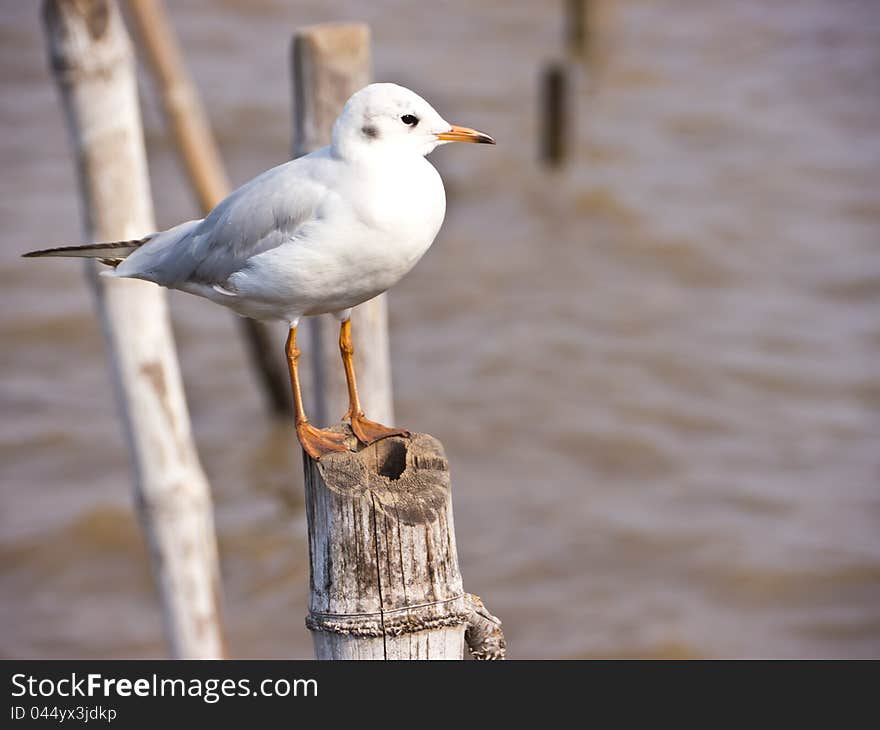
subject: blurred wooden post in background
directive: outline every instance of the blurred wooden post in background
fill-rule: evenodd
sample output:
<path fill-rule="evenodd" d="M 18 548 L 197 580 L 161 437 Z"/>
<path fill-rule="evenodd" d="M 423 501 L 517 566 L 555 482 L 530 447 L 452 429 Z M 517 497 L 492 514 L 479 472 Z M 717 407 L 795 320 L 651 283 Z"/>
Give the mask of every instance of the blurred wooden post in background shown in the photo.
<path fill-rule="evenodd" d="M 592 12 L 591 5 L 591 0 L 566 0 L 565 25 L 565 33 L 567 49 L 570 56 L 580 60 L 586 60 L 591 52 L 592 30 L 591 16 Z"/>
<path fill-rule="evenodd" d="M 457 558 L 448 463 L 441 443 L 427 434 L 413 434 L 411 438 L 391 437 L 355 452 L 327 454 L 319 461 L 305 459 L 305 495 L 309 537 L 310 577 L 309 613 L 306 623 L 313 634 L 316 659 L 463 659 L 465 643 L 478 659 L 504 659 L 505 647 L 500 621 L 487 611 L 478 597 L 464 593 Z M 354 444 L 348 425 L 333 428 L 348 433 Z"/>
<path fill-rule="evenodd" d="M 136 505 L 148 542 L 173 658 L 215 658 L 223 655 L 219 607 L 219 573 L 210 491 L 195 449 L 176 356 L 164 289 L 146 282 L 98 277 L 96 265 L 89 261 L 86 271 L 95 293 L 126 437 L 131 451 Z M 76 160 L 87 241 L 133 240 L 155 230 L 131 46 L 115 0 L 46 0 L 42 11 L 51 70 L 57 83 Z M 96 454 L 108 445 L 95 443 Z"/>
<path fill-rule="evenodd" d="M 594 20 L 596 0 L 566 0 L 563 21 L 563 28 L 566 50 L 566 60 L 555 60 L 547 63 L 542 70 L 539 101 L 540 119 L 540 157 L 543 163 L 550 167 L 562 167 L 570 156 L 571 138 L 574 130 L 571 123 L 574 117 L 572 111 L 575 101 L 574 91 L 579 77 L 578 69 L 592 62 L 594 54 Z"/>
<path fill-rule="evenodd" d="M 562 63 L 552 62 L 545 67 L 542 80 L 541 117 L 541 157 L 545 164 L 554 167 L 562 165 L 565 161 L 568 151 L 569 123 L 568 100 L 568 75 L 565 67 Z"/>
<path fill-rule="evenodd" d="M 350 95 L 371 81 L 370 31 L 365 24 L 328 24 L 304 28 L 295 33 L 291 47 L 291 70 L 294 104 L 293 157 L 298 157 L 330 143 L 332 125 Z M 370 419 L 387 424 L 394 424 L 386 298 L 384 294 L 355 308 L 352 319 L 352 327 L 359 388 L 364 409 Z M 309 406 L 315 424 L 326 425 L 338 421 L 347 410 L 347 402 L 344 372 L 339 360 L 338 339 L 339 322 L 330 315 L 305 318 L 302 326 L 306 328 L 310 339 L 306 356 L 312 364 L 314 387 L 310 389 L 315 399 Z"/>
<path fill-rule="evenodd" d="M 195 87 L 187 71 L 183 56 L 161 0 L 127 0 L 130 14 L 146 55 L 160 96 L 164 114 L 203 215 L 207 213 L 230 193 L 230 185 L 208 121 Z M 269 327 L 250 319 L 239 319 L 255 367 L 272 410 L 279 415 L 292 415 L 292 403 L 280 339 L 274 343 Z"/>

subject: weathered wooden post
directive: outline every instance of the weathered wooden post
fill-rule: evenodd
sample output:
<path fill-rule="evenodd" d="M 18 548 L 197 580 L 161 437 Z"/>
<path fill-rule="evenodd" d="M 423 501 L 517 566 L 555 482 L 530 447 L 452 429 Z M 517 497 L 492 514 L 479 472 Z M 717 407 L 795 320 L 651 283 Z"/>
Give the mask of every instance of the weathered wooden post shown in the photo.
<path fill-rule="evenodd" d="M 132 280 L 99 278 L 94 263 L 88 262 L 85 270 L 95 293 L 126 437 L 131 451 L 136 507 L 148 542 L 172 656 L 179 658 L 215 658 L 223 655 L 219 608 L 219 573 L 210 492 L 194 445 L 171 330 L 164 291 L 155 285 Z M 113 0 L 46 0 L 42 11 L 51 69 L 57 83 L 76 159 L 87 241 L 133 240 L 155 230 L 131 48 L 118 8 Z"/>
<path fill-rule="evenodd" d="M 305 457 L 305 494 L 309 536 L 310 598 L 307 626 L 312 630 L 317 659 L 463 659 L 465 642 L 476 659 L 502 659 L 506 650 L 499 620 L 487 612 L 480 599 L 464 592 L 457 558 L 448 463 L 441 443 L 427 434 L 413 434 L 411 438 L 391 437 L 353 453 L 330 453 L 317 462 Z M 351 434 L 345 425 L 334 428 Z"/>
<path fill-rule="evenodd" d="M 291 59 L 294 105 L 293 157 L 297 157 L 330 143 L 332 125 L 349 96 L 371 81 L 370 35 L 368 26 L 361 24 L 327 24 L 303 28 L 295 33 L 291 47 Z M 352 329 L 358 369 L 358 384 L 364 409 L 372 419 L 382 423 L 394 423 L 386 296 L 380 296 L 355 308 Z M 337 340 L 338 322 L 330 315 L 305 319 L 304 325 L 309 333 L 308 352 L 315 380 L 314 387 L 309 389 L 316 399 L 311 405 L 314 421 L 323 426 L 340 419 L 347 407 L 344 373 L 340 366 Z"/>
<path fill-rule="evenodd" d="M 230 193 L 230 185 L 208 121 L 194 84 L 188 74 L 181 50 L 161 0 L 127 0 L 132 19 L 151 68 L 167 122 L 202 212 L 206 214 Z M 275 342 L 268 326 L 250 319 L 238 318 L 269 404 L 274 412 L 281 415 L 292 415 L 292 406 L 283 359 L 280 355 L 280 341 Z"/>

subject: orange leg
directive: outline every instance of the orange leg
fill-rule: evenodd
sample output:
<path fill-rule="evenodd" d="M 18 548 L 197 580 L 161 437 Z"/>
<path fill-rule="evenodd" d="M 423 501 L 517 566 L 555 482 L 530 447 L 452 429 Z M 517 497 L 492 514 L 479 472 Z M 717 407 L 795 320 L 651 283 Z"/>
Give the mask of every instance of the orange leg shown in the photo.
<path fill-rule="evenodd" d="M 351 337 L 351 319 L 342 322 L 340 330 L 339 345 L 345 369 L 349 399 L 349 408 L 344 418 L 350 419 L 352 430 L 361 443 L 368 444 L 390 436 L 410 436 L 409 432 L 403 429 L 394 429 L 366 419 L 359 400 L 353 362 L 354 349 Z"/>
<path fill-rule="evenodd" d="M 298 369 L 298 361 L 301 353 L 296 344 L 296 328 L 291 328 L 287 339 L 286 350 L 294 401 L 296 432 L 303 449 L 313 458 L 319 460 L 325 453 L 349 451 L 344 435 L 325 430 L 319 429 L 310 424 L 307 418 L 303 407 Z"/>

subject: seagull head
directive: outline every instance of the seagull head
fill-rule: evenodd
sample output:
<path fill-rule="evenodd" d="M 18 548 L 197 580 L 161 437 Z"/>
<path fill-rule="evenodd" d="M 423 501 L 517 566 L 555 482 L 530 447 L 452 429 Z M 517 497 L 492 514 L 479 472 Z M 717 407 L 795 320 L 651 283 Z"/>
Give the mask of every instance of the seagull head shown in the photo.
<path fill-rule="evenodd" d="M 378 154 L 426 155 L 439 145 L 454 141 L 477 143 L 496 144 L 489 135 L 470 128 L 454 125 L 444 120 L 428 102 L 410 90 L 392 83 L 373 83 L 358 91 L 349 98 L 333 127 L 333 151 L 345 158 L 363 157 Z"/>

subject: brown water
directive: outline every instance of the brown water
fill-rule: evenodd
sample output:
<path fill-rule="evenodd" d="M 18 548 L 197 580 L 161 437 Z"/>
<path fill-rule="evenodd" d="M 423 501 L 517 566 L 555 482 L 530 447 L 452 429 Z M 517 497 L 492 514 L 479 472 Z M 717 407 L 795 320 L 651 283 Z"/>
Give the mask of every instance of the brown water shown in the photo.
<path fill-rule="evenodd" d="M 701 656 L 860 657 L 880 655 L 880 8 L 870 0 L 620 1 L 603 24 L 601 65 L 578 85 L 576 154 L 568 170 L 550 174 L 536 165 L 536 85 L 541 65 L 559 49 L 559 3 L 447 1 L 439 11 L 405 2 L 202 2 L 173 3 L 173 18 L 214 123 L 233 181 L 240 182 L 285 158 L 289 144 L 287 42 L 295 26 L 326 20 L 364 19 L 374 27 L 376 76 L 420 90 L 450 119 L 487 130 L 499 138 L 497 149 L 445 148 L 433 156 L 448 182 L 449 216 L 434 249 L 392 295 L 393 355 L 399 422 L 443 439 L 453 467 L 456 519 L 464 583 L 504 619 L 511 657 Z M 75 181 L 55 94 L 46 71 L 36 3 L 2 0 L 0 16 L 0 152 L 2 389 L 0 555 L 0 655 L 18 657 L 159 656 L 165 648 L 140 533 L 132 517 L 127 466 L 89 297 L 76 263 L 21 261 L 19 251 L 81 238 Z M 304 625 L 308 567 L 298 450 L 291 427 L 268 422 L 231 315 L 195 298 L 173 294 L 174 319 L 198 444 L 213 485 L 222 560 L 228 639 L 235 656 L 307 657 L 312 649 Z M 194 205 L 165 139 L 155 100 L 146 84 L 144 106 L 158 216 L 163 227 L 194 215 Z"/>

